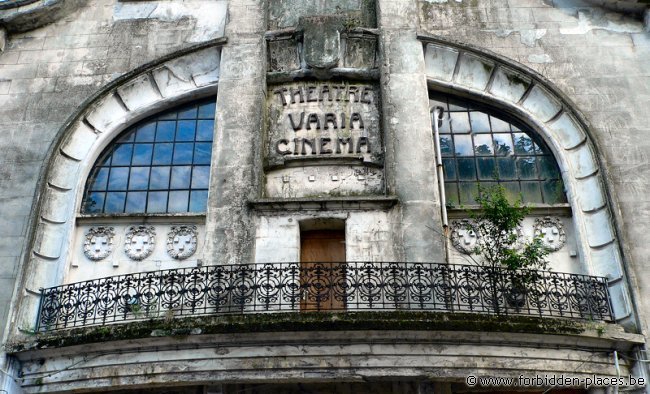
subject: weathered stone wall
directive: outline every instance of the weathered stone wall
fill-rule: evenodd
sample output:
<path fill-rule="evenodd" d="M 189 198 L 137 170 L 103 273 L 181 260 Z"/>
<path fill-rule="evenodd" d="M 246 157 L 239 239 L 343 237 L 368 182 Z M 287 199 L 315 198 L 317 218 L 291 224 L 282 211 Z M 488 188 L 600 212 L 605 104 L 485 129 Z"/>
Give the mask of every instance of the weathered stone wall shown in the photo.
<path fill-rule="evenodd" d="M 530 68 L 555 85 L 587 120 L 612 200 L 612 209 L 640 317 L 647 328 L 650 309 L 646 254 L 650 231 L 646 223 L 650 217 L 650 176 L 647 107 L 650 96 L 650 36 L 638 13 L 617 13 L 576 0 L 409 0 L 265 1 L 144 1 L 92 0 L 53 23 L 24 33 L 0 28 L 0 333 L 10 325 L 8 310 L 25 289 L 14 295 L 16 280 L 29 256 L 36 218 L 33 208 L 39 198 L 41 176 L 52 146 L 66 122 L 101 88 L 128 72 L 171 53 L 226 35 L 228 42 L 221 55 L 217 121 L 209 206 L 203 256 L 217 256 L 220 263 L 295 261 L 299 253 L 299 221 L 315 219 L 346 219 L 347 251 L 351 260 L 444 261 L 444 242 L 435 229 L 442 228 L 427 98 L 426 66 L 419 34 L 437 37 L 491 51 Z M 290 81 L 289 75 L 267 84 L 267 71 L 280 73 L 302 67 L 296 41 L 266 44 L 265 31 L 296 28 L 301 18 L 325 13 L 330 17 L 343 14 L 342 26 L 361 36 L 358 41 L 378 42 L 360 62 L 346 54 L 338 67 L 360 64 L 370 70 L 355 77 L 378 86 L 381 137 L 385 155 L 382 178 L 368 194 L 396 196 L 400 204 L 372 201 L 362 210 L 319 208 L 312 212 L 255 212 L 248 202 L 264 197 L 264 115 L 270 87 Z M 576 355 L 569 349 L 548 351 L 529 369 L 543 369 L 547 359 L 573 357 L 570 362 L 547 367 L 554 372 L 580 367 L 589 352 Z M 433 363 L 424 353 L 444 354 L 443 347 L 429 345 L 418 359 L 424 370 L 436 362 L 448 363 L 445 355 Z M 277 68 L 266 63 L 273 48 L 284 51 L 290 65 Z M 44 367 L 37 362 L 30 365 L 34 373 L 51 372 L 56 360 Z M 360 191 L 351 186 L 337 204 L 344 205 Z M 414 348 L 407 344 L 389 351 L 397 359 Z M 302 194 L 267 193 L 275 197 L 313 197 L 312 191 Z M 318 170 L 330 181 L 336 182 L 325 165 Z M 522 360 L 506 360 L 497 367 L 506 369 Z M 312 347 L 316 366 L 324 348 Z M 466 345 L 467 360 L 474 360 L 476 349 Z M 582 372 L 613 373 L 611 368 L 589 369 Z M 536 344 L 522 356 L 539 355 Z M 384 364 L 378 375 L 392 371 L 392 364 Z M 354 173 L 357 181 L 368 183 L 367 175 Z M 605 365 L 611 358 L 603 352 L 598 361 Z M 285 182 L 284 173 L 275 179 L 280 189 Z M 564 256 L 561 270 L 575 257 Z M 168 359 L 172 369 L 179 352 Z M 124 383 L 146 383 L 138 378 Z M 515 350 L 506 348 L 500 352 L 507 355 Z M 313 190 L 320 197 L 323 190 Z"/>
<path fill-rule="evenodd" d="M 112 0 L 99 0 L 89 2 L 56 22 L 28 32 L 9 34 L 4 50 L 0 52 L 0 298 L 0 332 L 4 332 L 16 279 L 25 256 L 31 234 L 32 207 L 38 197 L 39 176 L 49 154 L 50 147 L 67 118 L 73 116 L 83 102 L 112 80 L 144 64 L 186 47 L 222 36 L 226 14 L 224 1 L 206 2 L 201 1 L 122 3 Z"/>
<path fill-rule="evenodd" d="M 595 2 L 526 0 L 436 1 L 420 0 L 419 5 L 419 30 L 421 34 L 437 36 L 497 53 L 531 68 L 556 85 L 584 116 L 598 151 L 597 155 L 602 164 L 603 175 L 613 202 L 613 211 L 631 282 L 636 285 L 636 300 L 645 329 L 649 325 L 650 305 L 647 298 L 639 295 L 647 294 L 649 287 L 647 272 L 648 217 L 650 177 L 648 173 L 648 159 L 650 151 L 646 136 L 650 131 L 647 120 L 647 109 L 650 96 L 650 75 L 647 70 L 650 53 L 650 37 L 638 13 L 620 13 L 594 6 Z"/>

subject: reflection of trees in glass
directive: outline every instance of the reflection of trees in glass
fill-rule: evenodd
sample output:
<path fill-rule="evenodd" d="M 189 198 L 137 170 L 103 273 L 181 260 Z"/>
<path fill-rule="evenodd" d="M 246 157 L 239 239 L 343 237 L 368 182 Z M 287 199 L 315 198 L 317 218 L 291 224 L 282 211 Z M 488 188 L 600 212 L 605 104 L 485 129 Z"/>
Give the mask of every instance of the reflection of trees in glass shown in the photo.
<path fill-rule="evenodd" d="M 505 143 L 501 143 L 497 141 L 495 141 L 496 150 L 496 154 L 499 155 L 506 156 L 512 153 L 511 150 L 513 149 L 509 145 Z"/>
<path fill-rule="evenodd" d="M 534 144 L 532 140 L 528 137 L 524 135 L 520 135 L 519 138 L 515 137 L 515 148 L 516 152 L 520 153 L 524 153 L 533 154 L 534 152 Z"/>
<path fill-rule="evenodd" d="M 452 154 L 453 150 L 452 142 L 450 137 L 442 136 L 440 138 L 440 142 L 441 154 L 445 155 L 450 154 L 448 155 Z"/>
<path fill-rule="evenodd" d="M 491 148 L 486 144 L 480 144 L 482 145 L 475 146 L 474 151 L 475 149 L 475 154 L 480 155 L 491 155 L 492 153 Z"/>

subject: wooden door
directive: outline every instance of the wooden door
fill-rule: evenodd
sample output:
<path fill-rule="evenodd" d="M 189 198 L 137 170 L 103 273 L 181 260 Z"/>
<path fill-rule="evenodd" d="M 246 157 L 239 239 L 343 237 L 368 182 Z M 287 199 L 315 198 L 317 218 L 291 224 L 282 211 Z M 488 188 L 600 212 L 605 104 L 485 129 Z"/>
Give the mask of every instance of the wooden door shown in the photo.
<path fill-rule="evenodd" d="M 345 249 L 345 230 L 319 230 L 301 232 L 301 283 L 304 287 L 301 303 L 301 311 L 336 310 L 345 310 L 345 301 L 336 298 L 336 284 L 345 283 L 345 275 L 342 269 L 346 260 Z"/>

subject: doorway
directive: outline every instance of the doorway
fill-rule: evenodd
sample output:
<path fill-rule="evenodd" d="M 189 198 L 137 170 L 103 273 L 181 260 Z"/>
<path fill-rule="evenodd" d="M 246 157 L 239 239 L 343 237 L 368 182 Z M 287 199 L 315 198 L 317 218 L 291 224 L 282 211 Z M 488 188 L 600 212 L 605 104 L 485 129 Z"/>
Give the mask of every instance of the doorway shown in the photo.
<path fill-rule="evenodd" d="M 346 287 L 345 264 L 346 259 L 345 242 L 345 231 L 344 227 L 340 229 L 310 229 L 301 231 L 301 273 L 300 277 L 302 292 L 300 308 L 302 312 L 345 310 L 344 292 Z"/>

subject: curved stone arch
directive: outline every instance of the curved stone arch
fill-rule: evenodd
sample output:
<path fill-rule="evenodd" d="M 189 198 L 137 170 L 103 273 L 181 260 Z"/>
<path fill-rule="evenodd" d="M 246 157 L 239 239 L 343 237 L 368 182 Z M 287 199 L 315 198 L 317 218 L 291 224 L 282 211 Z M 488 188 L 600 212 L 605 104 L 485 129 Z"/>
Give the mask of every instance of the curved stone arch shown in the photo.
<path fill-rule="evenodd" d="M 583 119 L 558 90 L 536 73 L 501 57 L 431 37 L 419 37 L 424 45 L 425 66 L 428 85 L 432 88 L 468 97 L 504 109 L 527 124 L 533 127 L 553 152 L 561 171 L 576 224 L 576 235 L 583 262 L 589 274 L 608 277 L 615 318 L 623 323 L 634 325 L 633 308 L 613 217 L 597 151 Z"/>
<path fill-rule="evenodd" d="M 221 45 L 225 40 L 219 39 L 171 55 L 140 68 L 114 81 L 89 99 L 61 129 L 50 151 L 50 157 L 40 176 L 40 191 L 34 211 L 32 240 L 29 245 L 27 261 L 22 271 L 22 281 L 18 286 L 24 288 L 23 297 L 17 309 L 18 327 L 31 327 L 34 323 L 39 301 L 38 289 L 62 284 L 66 269 L 67 256 L 65 252 L 71 243 L 71 236 L 87 176 L 100 153 L 120 132 L 141 119 L 189 100 L 216 94 L 220 71 Z"/>

